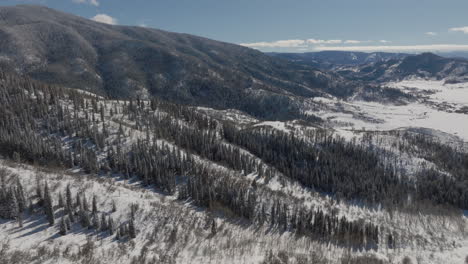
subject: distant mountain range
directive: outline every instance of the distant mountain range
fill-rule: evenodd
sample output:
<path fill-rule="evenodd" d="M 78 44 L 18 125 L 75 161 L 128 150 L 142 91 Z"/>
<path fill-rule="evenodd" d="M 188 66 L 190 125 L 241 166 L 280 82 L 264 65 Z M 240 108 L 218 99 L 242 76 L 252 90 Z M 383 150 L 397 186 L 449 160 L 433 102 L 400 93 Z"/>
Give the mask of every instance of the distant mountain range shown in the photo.
<path fill-rule="evenodd" d="M 319 52 L 293 53 L 266 53 L 272 56 L 282 58 L 298 63 L 315 67 L 322 69 L 331 69 L 337 66 L 350 65 L 356 65 L 386 61 L 392 59 L 399 59 L 407 56 L 410 54 L 398 53 L 394 53 L 376 52 L 372 53 L 339 51 L 323 51 Z"/>
<path fill-rule="evenodd" d="M 413 77 L 431 79 L 444 80 L 451 83 L 464 82 L 468 81 L 468 60 L 464 59 L 445 58 L 431 53 L 423 53 L 423 54 L 408 56 L 403 58 L 364 64 L 356 66 L 344 66 L 336 69 L 336 73 L 346 77 L 346 78 L 364 81 L 377 81 L 381 82 L 401 80 Z"/>
<path fill-rule="evenodd" d="M 415 55 L 400 53 L 391 53 L 377 52 L 371 53 L 339 51 L 322 51 L 324 52 L 300 53 L 268 53 L 270 56 L 282 58 L 301 65 L 305 65 L 332 72 L 351 80 L 368 82 L 373 81 L 381 82 L 399 80 L 407 78 L 414 77 L 433 79 L 444 79 L 448 82 L 464 82 L 468 81 L 468 60 L 463 57 L 463 53 L 444 53 L 444 57 L 431 53 L 426 53 Z"/>

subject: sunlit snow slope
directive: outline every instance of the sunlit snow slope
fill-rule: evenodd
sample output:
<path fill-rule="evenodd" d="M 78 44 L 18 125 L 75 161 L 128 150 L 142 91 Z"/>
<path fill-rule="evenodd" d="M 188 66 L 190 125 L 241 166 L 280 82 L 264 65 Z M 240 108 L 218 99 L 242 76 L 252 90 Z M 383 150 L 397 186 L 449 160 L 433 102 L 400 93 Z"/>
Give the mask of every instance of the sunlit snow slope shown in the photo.
<path fill-rule="evenodd" d="M 339 130 L 376 130 L 380 131 L 407 128 L 426 128 L 450 134 L 457 137 L 463 141 L 468 141 L 468 83 L 451 84 L 447 84 L 443 81 L 439 81 L 418 79 L 412 79 L 399 82 L 388 83 L 387 86 L 398 89 L 417 98 L 415 101 L 407 104 L 393 104 L 363 101 L 358 99 L 354 100 L 344 101 L 333 98 L 316 98 L 312 100 L 321 106 L 319 111 L 310 111 L 328 121 L 328 123 Z"/>

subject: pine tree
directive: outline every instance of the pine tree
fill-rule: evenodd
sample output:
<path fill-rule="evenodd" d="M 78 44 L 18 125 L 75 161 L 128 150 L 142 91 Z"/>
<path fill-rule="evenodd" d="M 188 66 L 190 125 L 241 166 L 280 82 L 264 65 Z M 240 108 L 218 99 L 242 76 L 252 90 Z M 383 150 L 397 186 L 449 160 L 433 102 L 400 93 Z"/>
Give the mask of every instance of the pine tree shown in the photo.
<path fill-rule="evenodd" d="M 92 227 L 90 217 L 88 212 L 83 210 L 81 210 L 79 214 L 80 214 L 80 221 L 81 225 L 83 228 L 87 228 L 91 229 Z"/>
<path fill-rule="evenodd" d="M 18 201 L 16 197 L 16 194 L 13 188 L 8 192 L 7 199 L 7 207 L 6 205 L 7 211 L 6 218 L 13 219 L 17 219 L 17 218 L 19 214 L 19 208 Z"/>
<path fill-rule="evenodd" d="M 114 231 L 114 223 L 112 217 L 109 217 L 108 222 L 109 235 L 113 235 Z"/>
<path fill-rule="evenodd" d="M 108 227 L 108 224 L 105 214 L 101 214 L 101 224 L 100 222 L 101 231 L 107 231 Z"/>
<path fill-rule="evenodd" d="M 116 212 L 117 211 L 116 206 L 116 204 L 114 200 L 112 202 L 112 212 Z"/>
<path fill-rule="evenodd" d="M 26 207 L 26 200 L 23 187 L 19 179 L 20 178 L 17 178 L 16 189 L 16 193 L 18 204 L 20 214 L 21 213 L 23 213 L 25 211 Z"/>
<path fill-rule="evenodd" d="M 69 209 L 75 208 L 73 206 L 72 196 L 70 188 L 70 184 L 68 184 L 66 190 L 66 204 Z"/>
<path fill-rule="evenodd" d="M 74 211 L 71 207 L 69 207 L 68 203 L 66 206 L 66 212 L 68 216 L 69 221 L 73 223 L 75 222 Z"/>
<path fill-rule="evenodd" d="M 83 207 L 80 195 L 78 192 L 76 195 L 76 206 L 80 212 L 81 211 L 84 210 Z M 73 208 L 72 206 L 71 208 Z"/>
<path fill-rule="evenodd" d="M 60 225 L 60 234 L 63 236 L 67 234 L 67 228 L 65 218 L 65 216 L 61 218 Z"/>
<path fill-rule="evenodd" d="M 44 209 L 50 226 L 53 226 L 55 222 L 54 214 L 53 205 L 52 199 L 50 194 L 49 189 L 47 182 L 46 182 L 44 190 Z"/>
<path fill-rule="evenodd" d="M 67 230 L 71 230 L 71 222 L 69 217 L 66 217 L 65 223 L 66 225 Z"/>
<path fill-rule="evenodd" d="M 211 231 L 211 235 L 214 236 L 216 235 L 217 231 L 217 227 L 216 220 L 214 219 L 212 220 Z"/>
<path fill-rule="evenodd" d="M 97 214 L 93 214 L 92 219 L 93 228 L 97 231 L 95 232 L 99 232 L 100 228 L 100 220 Z"/>
<path fill-rule="evenodd" d="M 38 205 L 41 206 L 43 205 L 43 197 L 44 199 L 43 195 L 41 185 L 39 180 L 37 178 L 36 187 L 36 194 L 39 200 Z"/>
<path fill-rule="evenodd" d="M 89 211 L 88 203 L 86 198 L 86 194 L 83 194 L 83 198 L 82 202 L 83 210 L 87 212 Z"/>
<path fill-rule="evenodd" d="M 34 212 L 34 206 L 32 200 L 33 199 L 29 199 L 28 212 L 29 214 L 33 214 Z"/>
<path fill-rule="evenodd" d="M 18 225 L 21 229 L 23 226 L 23 213 L 19 213 L 18 216 Z"/>
<path fill-rule="evenodd" d="M 92 201 L 92 213 L 95 214 L 98 212 L 97 207 L 97 200 L 95 195 L 94 194 Z"/>
<path fill-rule="evenodd" d="M 134 218 L 130 219 L 128 227 L 128 231 L 129 237 L 133 239 L 136 238 L 136 231 L 134 223 L 134 219 L 132 219 Z"/>
<path fill-rule="evenodd" d="M 119 227 L 120 238 L 121 237 L 125 237 L 127 234 L 127 228 L 126 224 L 121 224 Z"/>
<path fill-rule="evenodd" d="M 58 204 L 59 208 L 64 208 L 64 205 L 63 196 L 61 192 L 59 192 L 58 199 Z"/>

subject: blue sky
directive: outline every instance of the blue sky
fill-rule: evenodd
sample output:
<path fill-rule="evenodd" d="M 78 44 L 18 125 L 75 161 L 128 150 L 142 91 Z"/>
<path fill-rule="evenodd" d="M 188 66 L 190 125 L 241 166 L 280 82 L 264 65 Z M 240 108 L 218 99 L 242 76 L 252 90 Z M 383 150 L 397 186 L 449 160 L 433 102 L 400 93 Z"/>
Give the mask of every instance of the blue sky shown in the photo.
<path fill-rule="evenodd" d="M 102 22 L 126 25 L 137 25 L 193 34 L 224 41 L 240 44 L 265 51 L 294 51 L 298 52 L 324 50 L 391 51 L 468 51 L 468 0 L 462 0 L 302 0 L 0 0 L 0 5 L 9 5 L 23 3 L 44 5 L 89 18 L 93 18 Z"/>

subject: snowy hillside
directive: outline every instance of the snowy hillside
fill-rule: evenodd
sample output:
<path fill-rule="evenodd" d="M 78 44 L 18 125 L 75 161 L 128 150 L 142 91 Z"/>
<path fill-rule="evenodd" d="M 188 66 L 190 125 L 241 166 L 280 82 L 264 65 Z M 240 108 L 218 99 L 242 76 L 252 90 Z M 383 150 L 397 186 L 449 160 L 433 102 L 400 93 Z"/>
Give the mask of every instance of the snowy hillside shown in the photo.
<path fill-rule="evenodd" d="M 74 263 L 79 260 L 88 263 L 127 263 L 131 262 L 146 263 L 162 262 L 167 263 L 259 263 L 271 254 L 280 256 L 285 254 L 294 264 L 301 260 L 315 260 L 319 263 L 337 263 L 349 255 L 341 248 L 325 243 L 310 242 L 305 238 L 298 239 L 293 233 L 272 231 L 269 227 L 259 228 L 249 225 L 244 220 L 227 217 L 220 212 L 210 211 L 195 207 L 189 203 L 177 201 L 176 197 L 162 194 L 151 188 L 145 188 L 132 179 L 128 180 L 117 177 L 97 177 L 71 171 L 51 170 L 20 165 L 2 161 L 0 170 L 8 183 L 17 177 L 21 182 L 27 195 L 32 199 L 37 186 L 38 178 L 41 184 L 47 182 L 55 197 L 69 186 L 74 197 L 78 193 L 82 196 L 97 197 L 98 214 L 103 214 L 113 218 L 117 225 L 129 221 L 132 206 L 137 206 L 135 221 L 137 236 L 132 240 L 125 239 L 117 240 L 114 235 L 92 229 L 84 228 L 75 222 L 66 235 L 60 235 L 59 227 L 49 227 L 45 217 L 39 213 L 23 218 L 22 228 L 17 221 L 2 221 L 0 225 L 0 237 L 3 241 L 0 258 L 4 260 L 13 259 L 19 263 L 26 263 L 32 259 L 40 259 L 42 263 Z M 355 252 L 356 256 L 373 256 L 383 260 L 398 261 L 408 256 L 423 263 L 441 263 L 445 260 L 451 260 L 446 263 L 462 263 L 468 249 L 467 218 L 454 215 L 449 218 L 433 216 L 415 215 L 397 211 L 390 213 L 376 209 L 366 209 L 359 206 L 342 204 L 334 205 L 333 201 L 316 197 L 314 203 L 330 204 L 345 214 L 367 219 L 379 219 L 390 228 L 408 234 L 401 238 L 401 244 L 395 249 L 384 248 L 361 253 Z M 65 210 L 56 205 L 55 214 L 58 222 Z M 413 243 L 408 242 L 415 239 Z"/>
<path fill-rule="evenodd" d="M 463 131 L 457 124 L 436 126 L 440 131 L 412 127 L 415 118 L 407 111 L 419 107 L 430 113 L 422 116 L 433 122 L 437 114 L 461 116 L 465 115 L 439 106 L 443 102 L 454 105 L 453 99 L 441 98 L 442 94 L 421 92 L 427 84 L 432 84 L 431 92 L 443 89 L 465 90 L 456 86 L 438 86 L 433 82 L 419 81 L 391 84 L 406 93 L 418 93 L 418 100 L 405 105 L 392 105 L 354 100 L 342 101 L 331 98 L 316 98 L 308 103 L 318 109 L 310 113 L 323 118 L 323 123 L 300 120 L 272 121 L 259 120 L 236 110 L 221 110 L 176 105 L 159 100 L 110 100 L 87 93 L 56 87 L 49 87 L 13 76 L 5 76 L 1 79 L 6 91 L 0 95 L 0 122 L 1 180 L 0 213 L 4 219 L 0 224 L 0 237 L 4 242 L 0 251 L 1 263 L 28 263 L 35 258 L 44 263 L 237 263 L 397 263 L 407 258 L 424 263 L 462 263 L 468 250 L 466 200 L 464 185 L 466 153 L 461 140 L 449 130 Z M 401 115 L 391 115 L 392 111 L 400 111 Z"/>

